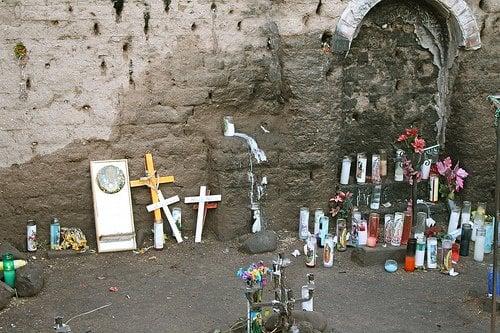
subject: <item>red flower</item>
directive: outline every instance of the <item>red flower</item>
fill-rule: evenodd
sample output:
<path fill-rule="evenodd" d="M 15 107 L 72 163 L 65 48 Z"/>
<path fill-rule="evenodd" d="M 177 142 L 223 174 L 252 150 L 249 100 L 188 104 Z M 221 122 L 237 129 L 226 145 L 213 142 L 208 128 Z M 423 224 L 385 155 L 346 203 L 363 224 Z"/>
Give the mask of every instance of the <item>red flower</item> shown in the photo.
<path fill-rule="evenodd" d="M 405 134 L 401 134 L 398 138 L 397 141 L 400 142 L 407 140 L 408 138 Z"/>
<path fill-rule="evenodd" d="M 422 154 L 425 147 L 426 143 L 424 139 L 420 139 L 417 137 L 415 137 L 415 139 L 413 143 L 411 143 L 411 144 L 414 149 L 415 153 Z"/>
<path fill-rule="evenodd" d="M 408 137 L 416 137 L 418 134 L 419 130 L 420 129 L 416 128 L 410 127 L 412 128 L 406 128 L 404 134 L 405 135 Z"/>

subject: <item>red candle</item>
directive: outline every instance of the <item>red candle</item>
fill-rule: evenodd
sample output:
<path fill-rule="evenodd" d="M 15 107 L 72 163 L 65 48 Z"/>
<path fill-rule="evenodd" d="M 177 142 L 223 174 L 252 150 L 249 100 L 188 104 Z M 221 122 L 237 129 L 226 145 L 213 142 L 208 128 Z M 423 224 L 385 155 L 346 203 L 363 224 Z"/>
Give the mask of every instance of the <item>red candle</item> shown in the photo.
<path fill-rule="evenodd" d="M 406 211 L 405 216 L 403 228 L 401 241 L 401 245 L 407 245 L 409 237 L 410 237 L 411 230 L 412 224 L 412 217 L 411 213 L 407 212 Z"/>
<path fill-rule="evenodd" d="M 379 214 L 375 213 L 371 213 L 369 217 L 368 234 L 369 236 L 367 241 L 367 245 L 370 247 L 375 247 L 377 243 L 378 236 L 379 218 Z"/>
<path fill-rule="evenodd" d="M 452 262 L 454 263 L 458 263 L 460 257 L 459 252 L 459 248 L 460 248 L 458 243 L 453 243 L 452 246 Z"/>

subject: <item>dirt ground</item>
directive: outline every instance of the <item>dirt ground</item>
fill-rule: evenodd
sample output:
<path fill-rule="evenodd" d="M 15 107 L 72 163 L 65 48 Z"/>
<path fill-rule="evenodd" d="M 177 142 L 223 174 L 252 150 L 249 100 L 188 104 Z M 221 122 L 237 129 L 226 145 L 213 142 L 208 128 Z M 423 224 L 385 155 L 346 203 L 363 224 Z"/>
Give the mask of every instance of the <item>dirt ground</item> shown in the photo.
<path fill-rule="evenodd" d="M 222 243 L 209 236 L 203 243 L 195 245 L 192 238 L 179 245 L 169 242 L 163 252 L 151 250 L 141 255 L 130 252 L 104 254 L 92 254 L 69 258 L 45 259 L 42 252 L 37 253 L 37 261 L 43 262 L 46 275 L 46 284 L 42 292 L 34 298 L 13 299 L 9 307 L 0 312 L 0 332 L 52 332 L 53 318 L 60 314 L 66 320 L 76 315 L 110 303 L 111 306 L 82 317 L 75 318 L 69 323 L 73 332 L 81 333 L 116 332 L 207 332 L 216 327 L 223 331 L 245 314 L 244 284 L 235 277 L 236 270 L 254 261 L 263 260 L 269 263 L 276 254 L 270 254 L 248 256 L 238 252 L 236 242 Z M 281 233 L 279 251 L 292 258 L 292 263 L 287 273 L 290 284 L 297 296 L 308 272 L 316 274 L 315 309 L 327 315 L 331 327 L 337 332 L 482 332 L 489 330 L 489 314 L 483 310 L 482 301 L 486 288 L 486 263 L 476 263 L 470 258 L 462 258 L 456 270 L 461 274 L 453 278 L 436 272 L 405 273 L 401 269 L 391 275 L 378 266 L 362 268 L 350 261 L 350 251 L 338 254 L 334 268 L 305 268 L 302 256 L 294 258 L 289 254 L 301 245 L 293 233 Z M 111 292 L 109 287 L 117 287 L 119 291 Z"/>

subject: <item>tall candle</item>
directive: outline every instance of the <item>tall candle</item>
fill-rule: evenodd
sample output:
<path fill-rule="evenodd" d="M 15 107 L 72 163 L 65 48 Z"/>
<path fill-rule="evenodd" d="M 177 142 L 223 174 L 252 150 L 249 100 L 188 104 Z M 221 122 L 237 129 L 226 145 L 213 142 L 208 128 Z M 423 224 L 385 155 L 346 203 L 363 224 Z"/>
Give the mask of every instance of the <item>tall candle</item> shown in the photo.
<path fill-rule="evenodd" d="M 429 237 L 427 241 L 427 268 L 429 269 L 433 269 L 437 268 L 437 239 L 434 237 Z"/>
<path fill-rule="evenodd" d="M 358 226 L 358 244 L 359 246 L 363 246 L 367 244 L 367 240 L 368 236 L 367 231 L 367 224 L 366 220 L 361 220 L 361 221 Z"/>
<path fill-rule="evenodd" d="M 386 177 L 387 175 L 387 153 L 385 149 L 381 149 L 379 150 L 380 160 L 380 176 L 382 177 Z"/>
<path fill-rule="evenodd" d="M 432 202 L 437 202 L 439 199 L 439 179 L 438 175 L 433 174 L 431 175 L 430 176 L 430 183 L 429 181 L 430 188 L 430 193 L 429 200 Z"/>
<path fill-rule="evenodd" d="M 381 181 L 381 174 L 380 169 L 381 163 L 381 159 L 380 155 L 376 154 L 373 154 L 372 157 L 372 171 L 371 175 L 372 183 L 380 183 Z"/>
<path fill-rule="evenodd" d="M 320 244 L 323 248 L 325 240 L 327 233 L 328 235 L 329 223 L 329 217 L 324 215 L 320 217 L 320 233 L 319 231 L 320 239 Z"/>
<path fill-rule="evenodd" d="M 399 148 L 396 152 L 395 168 L 394 179 L 395 181 L 400 182 L 404 180 L 403 165 L 403 157 L 404 151 L 400 149 Z"/>
<path fill-rule="evenodd" d="M 461 214 L 461 223 L 463 226 L 464 222 L 466 224 L 470 223 L 471 206 L 471 202 L 469 201 L 464 201 L 463 204 L 463 206 Z"/>
<path fill-rule="evenodd" d="M 367 161 L 366 154 L 364 153 L 358 153 L 357 156 L 357 160 L 356 177 L 357 183 L 361 184 L 366 182 L 366 173 Z"/>
<path fill-rule="evenodd" d="M 412 215 L 410 212 L 406 212 L 404 217 L 404 221 L 402 234 L 401 239 L 401 245 L 407 245 L 410 235 L 412 226 Z"/>
<path fill-rule="evenodd" d="M 396 212 L 394 216 L 393 232 L 392 234 L 391 245 L 396 246 L 400 246 L 401 244 L 401 240 L 403 228 L 404 213 L 400 212 Z"/>
<path fill-rule="evenodd" d="M 381 194 L 381 190 L 382 186 L 380 184 L 373 186 L 373 190 L 371 199 L 370 208 L 374 210 L 378 210 L 380 208 Z"/>
<path fill-rule="evenodd" d="M 424 268 L 425 250 L 426 244 L 426 240 L 424 236 L 419 236 L 417 239 L 416 249 L 415 260 L 415 264 L 416 268 Z"/>
<path fill-rule="evenodd" d="M 459 206 L 454 206 L 450 214 L 449 222 L 448 227 L 448 234 L 450 234 L 456 230 L 457 230 L 460 217 L 461 209 Z"/>
<path fill-rule="evenodd" d="M 347 185 L 349 182 L 350 173 L 351 165 L 351 160 L 348 156 L 344 156 L 343 160 L 342 161 L 342 167 L 341 171 L 340 184 L 345 185 Z"/>
<path fill-rule="evenodd" d="M 320 230 L 320 220 L 321 216 L 325 216 L 324 215 L 323 209 L 319 208 L 318 207 L 315 211 L 314 218 L 314 235 L 316 236 L 319 234 Z"/>
<path fill-rule="evenodd" d="M 369 217 L 369 223 L 368 227 L 369 229 L 369 233 L 368 237 L 367 244 L 370 247 L 375 247 L 377 243 L 378 237 L 379 218 L 379 214 L 375 213 L 371 213 Z"/>
<path fill-rule="evenodd" d="M 349 241 L 351 245 L 355 246 L 356 248 L 359 244 L 358 245 L 359 234 L 359 225 L 361 222 L 362 217 L 361 213 L 358 209 L 357 207 L 354 207 L 352 212 L 351 227 L 351 233 Z"/>
<path fill-rule="evenodd" d="M 385 244 L 390 244 L 392 239 L 392 235 L 394 219 L 394 215 L 392 214 L 385 214 L 384 219 L 384 238 Z"/>
<path fill-rule="evenodd" d="M 421 167 L 422 178 L 423 180 L 427 180 L 429 178 L 432 161 L 431 159 L 425 159 Z"/>
<path fill-rule="evenodd" d="M 484 253 L 491 253 L 493 248 L 494 238 L 493 240 L 494 234 L 494 224 L 492 223 L 485 223 L 485 236 Z"/>
<path fill-rule="evenodd" d="M 309 234 L 309 208 L 305 207 L 301 207 L 300 209 L 299 222 L 299 238 L 303 240 L 306 240 Z"/>
<path fill-rule="evenodd" d="M 474 260 L 478 262 L 482 262 L 484 259 L 484 254 L 485 234 L 485 230 L 482 226 L 477 229 L 474 250 Z"/>
<path fill-rule="evenodd" d="M 472 241 L 476 241 L 476 233 L 478 229 L 484 225 L 484 215 L 480 213 L 479 214 L 479 210 L 477 210 L 475 215 L 474 216 L 474 221 L 472 229 Z"/>

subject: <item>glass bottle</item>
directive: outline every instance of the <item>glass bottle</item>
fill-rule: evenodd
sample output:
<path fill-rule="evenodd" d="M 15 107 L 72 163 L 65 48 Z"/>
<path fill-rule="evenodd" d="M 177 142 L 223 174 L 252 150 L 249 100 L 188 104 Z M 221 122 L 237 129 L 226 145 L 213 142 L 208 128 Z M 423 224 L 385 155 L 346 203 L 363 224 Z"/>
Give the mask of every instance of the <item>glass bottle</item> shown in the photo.
<path fill-rule="evenodd" d="M 320 229 L 320 218 L 325 215 L 324 214 L 323 209 L 319 208 L 318 207 L 315 211 L 314 216 L 314 235 L 317 236 L 319 235 Z"/>
<path fill-rule="evenodd" d="M 416 218 L 417 220 L 414 227 L 414 235 L 417 240 L 419 236 L 424 236 L 425 228 L 426 227 L 427 213 L 425 212 L 418 212 Z"/>
<path fill-rule="evenodd" d="M 376 247 L 377 242 L 378 238 L 379 218 L 379 214 L 375 213 L 371 213 L 369 216 L 369 223 L 368 228 L 369 230 L 367 244 L 370 247 Z"/>
<path fill-rule="evenodd" d="M 372 170 L 371 177 L 372 183 L 373 183 L 377 184 L 381 182 L 381 174 L 380 170 L 381 166 L 381 158 L 379 154 L 373 154 L 372 157 Z"/>
<path fill-rule="evenodd" d="M 400 212 L 396 212 L 394 215 L 394 219 L 393 230 L 392 236 L 391 245 L 396 246 L 400 246 L 401 244 L 401 240 L 403 229 L 403 227 L 404 213 Z"/>
<path fill-rule="evenodd" d="M 380 174 L 381 178 L 383 178 L 387 176 L 387 152 L 385 149 L 381 149 L 379 150 L 380 160 Z"/>
<path fill-rule="evenodd" d="M 484 227 L 483 228 L 482 226 L 477 229 L 476 234 L 476 239 L 474 249 L 474 260 L 478 262 L 482 262 L 484 259 L 484 253 L 485 235 L 486 233 Z"/>
<path fill-rule="evenodd" d="M 406 250 L 405 263 L 405 271 L 409 272 L 413 272 L 415 269 L 416 257 L 415 259 L 416 253 L 416 249 L 417 239 L 413 238 L 409 238 Z"/>
<path fill-rule="evenodd" d="M 345 185 L 349 184 L 350 173 L 351 165 L 351 158 L 350 160 L 349 156 L 344 156 L 342 160 L 342 164 L 340 180 L 340 184 Z"/>
<path fill-rule="evenodd" d="M 412 223 L 412 216 L 411 212 L 406 212 L 404 216 L 404 222 L 402 234 L 401 239 L 401 245 L 407 245 L 407 243 L 411 233 Z"/>
<path fill-rule="evenodd" d="M 392 214 L 385 214 L 384 219 L 384 241 L 385 245 L 390 244 L 392 239 L 392 235 L 394 220 L 394 215 Z"/>
<path fill-rule="evenodd" d="M 426 240 L 424 236 L 422 235 L 417 238 L 416 248 L 415 259 L 415 267 L 419 269 L 424 269 L 425 252 L 426 244 Z"/>
<path fill-rule="evenodd" d="M 301 207 L 300 209 L 299 218 L 299 239 L 304 240 L 306 240 L 309 235 L 309 208 L 305 207 Z"/>
<path fill-rule="evenodd" d="M 367 158 L 365 153 L 358 153 L 357 156 L 356 178 L 357 183 L 360 184 L 364 184 L 366 181 Z"/>
<path fill-rule="evenodd" d="M 400 182 L 404 180 L 403 165 L 403 157 L 404 151 L 400 149 L 399 148 L 396 152 L 395 167 L 394 179 L 396 182 Z"/>
<path fill-rule="evenodd" d="M 434 237 L 429 237 L 427 240 L 427 268 L 429 269 L 433 269 L 437 268 L 437 239 Z"/>
<path fill-rule="evenodd" d="M 456 205 L 456 206 L 453 207 L 451 211 L 449 220 L 448 229 L 447 233 L 450 234 L 456 230 L 458 229 L 459 219 L 460 219 L 461 207 L 460 207 Z"/>
<path fill-rule="evenodd" d="M 460 253 L 459 251 L 460 256 L 468 256 L 469 254 L 469 247 L 471 239 L 472 229 L 470 224 L 464 224 L 463 226 L 462 224 L 462 229 L 460 243 Z"/>
<path fill-rule="evenodd" d="M 323 251 L 323 266 L 328 268 L 333 266 L 334 256 L 334 252 L 335 248 L 334 243 L 334 239 L 332 234 L 327 234 L 325 238 L 324 246 Z"/>
<path fill-rule="evenodd" d="M 347 224 L 345 219 L 339 218 L 337 221 L 336 231 L 337 237 L 337 242 L 336 247 L 339 252 L 343 252 L 347 250 L 347 235 L 348 233 L 347 228 Z"/>
<path fill-rule="evenodd" d="M 12 288 L 16 287 L 15 286 L 15 273 L 14 258 L 13 254 L 9 253 L 5 253 L 2 258 L 3 260 L 3 268 L 4 282 Z"/>
<path fill-rule="evenodd" d="M 470 223 L 471 207 L 471 202 L 469 201 L 464 201 L 463 204 L 461 215 L 461 225 L 463 225 L 465 223 Z"/>
<path fill-rule="evenodd" d="M 58 219 L 57 218 L 53 218 L 51 223 L 50 226 L 50 246 L 52 250 L 56 250 L 59 249 L 60 239 L 60 224 Z"/>

